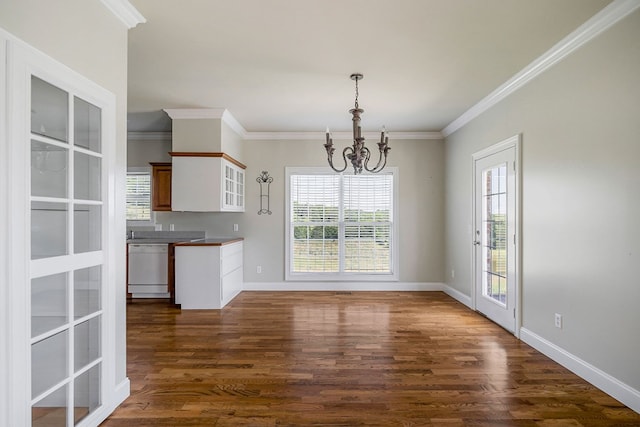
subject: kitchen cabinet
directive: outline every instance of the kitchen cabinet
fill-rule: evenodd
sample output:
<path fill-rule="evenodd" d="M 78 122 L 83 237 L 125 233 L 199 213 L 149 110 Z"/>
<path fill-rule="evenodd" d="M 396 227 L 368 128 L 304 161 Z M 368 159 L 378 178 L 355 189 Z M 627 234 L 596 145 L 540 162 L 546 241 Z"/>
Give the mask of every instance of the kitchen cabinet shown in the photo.
<path fill-rule="evenodd" d="M 243 284 L 243 244 L 242 239 L 222 240 L 206 239 L 202 242 L 175 244 L 175 302 L 180 305 L 182 309 L 221 309 L 241 292 Z"/>
<path fill-rule="evenodd" d="M 152 167 L 152 179 L 151 183 L 152 189 L 152 211 L 171 211 L 172 209 L 171 199 L 172 195 L 172 163 L 149 163 Z"/>
<path fill-rule="evenodd" d="M 222 153 L 170 152 L 173 158 L 172 167 L 172 184 L 171 205 L 173 211 L 212 212 L 245 212 L 245 172 L 246 166 L 226 154 Z"/>

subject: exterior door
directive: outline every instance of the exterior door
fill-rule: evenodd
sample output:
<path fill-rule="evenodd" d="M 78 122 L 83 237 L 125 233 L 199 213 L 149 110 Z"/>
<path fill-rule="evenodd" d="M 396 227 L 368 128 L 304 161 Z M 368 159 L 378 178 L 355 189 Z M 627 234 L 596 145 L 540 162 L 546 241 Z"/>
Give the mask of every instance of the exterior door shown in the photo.
<path fill-rule="evenodd" d="M 502 327 L 515 334 L 517 330 L 518 309 L 517 266 L 517 189 L 516 162 L 519 137 L 515 137 L 474 155 L 474 260 L 475 306 L 477 310 Z"/>

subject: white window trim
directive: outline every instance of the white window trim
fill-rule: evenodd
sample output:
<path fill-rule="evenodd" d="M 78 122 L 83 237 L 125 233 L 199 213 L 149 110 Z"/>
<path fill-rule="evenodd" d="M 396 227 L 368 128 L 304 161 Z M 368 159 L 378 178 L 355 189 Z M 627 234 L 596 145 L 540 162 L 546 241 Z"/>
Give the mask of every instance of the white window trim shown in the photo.
<path fill-rule="evenodd" d="M 148 226 L 155 227 L 156 221 L 156 212 L 151 209 L 150 218 L 149 220 L 133 220 L 127 219 L 126 222 L 127 227 L 139 227 Z M 127 167 L 127 174 L 132 173 L 147 173 L 150 175 L 151 185 L 151 189 L 153 189 L 153 176 L 151 167 Z M 153 193 L 150 196 L 150 204 L 152 207 L 152 201 Z"/>
<path fill-rule="evenodd" d="M 298 273 L 291 272 L 292 254 L 291 235 L 292 231 L 291 220 L 291 198 L 290 194 L 291 176 L 298 174 L 321 174 L 330 175 L 336 173 L 324 167 L 285 167 L 285 207 L 286 211 L 285 226 L 285 281 L 343 282 L 388 282 L 399 281 L 399 228 L 398 223 L 399 213 L 398 208 L 399 190 L 399 171 L 397 167 L 386 167 L 384 170 L 393 174 L 393 216 L 392 220 L 391 273 L 382 273 L 374 274 L 345 272 L 341 273 Z M 351 173 L 341 173 L 345 175 L 354 175 Z"/>

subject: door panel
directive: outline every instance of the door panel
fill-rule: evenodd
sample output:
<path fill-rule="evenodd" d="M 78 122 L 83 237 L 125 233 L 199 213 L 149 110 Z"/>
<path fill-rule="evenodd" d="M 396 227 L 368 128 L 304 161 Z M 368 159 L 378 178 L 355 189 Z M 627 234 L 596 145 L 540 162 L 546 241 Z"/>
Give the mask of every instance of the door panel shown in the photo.
<path fill-rule="evenodd" d="M 510 146 L 474 155 L 474 266 L 475 308 L 480 312 L 509 331 L 515 333 L 517 313 L 516 300 L 517 286 L 516 265 L 516 188 L 516 146 Z"/>
<path fill-rule="evenodd" d="M 38 77 L 31 76 L 31 132 L 29 136 L 31 169 L 31 311 L 31 425 L 64 426 L 69 427 L 76 424 L 100 407 L 102 400 L 101 378 L 103 374 L 102 346 L 104 313 L 102 307 L 104 249 L 103 245 L 106 215 L 102 145 L 102 110 L 73 94 L 73 89 L 57 87 Z M 45 271 L 47 275 L 39 276 L 37 271 Z"/>

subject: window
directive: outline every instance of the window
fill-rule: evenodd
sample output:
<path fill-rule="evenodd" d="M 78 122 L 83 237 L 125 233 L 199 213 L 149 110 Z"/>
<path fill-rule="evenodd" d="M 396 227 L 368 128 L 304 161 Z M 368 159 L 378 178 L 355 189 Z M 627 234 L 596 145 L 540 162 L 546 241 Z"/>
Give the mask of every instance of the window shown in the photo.
<path fill-rule="evenodd" d="M 287 280 L 397 280 L 394 234 L 395 179 L 396 172 L 393 167 L 383 173 L 372 175 L 355 175 L 328 173 L 326 169 L 304 168 L 287 168 L 288 199 Z"/>
<path fill-rule="evenodd" d="M 147 168 L 139 168 L 131 169 L 127 172 L 126 199 L 126 217 L 127 221 L 145 221 L 149 222 L 152 220 L 151 213 L 151 171 Z"/>

